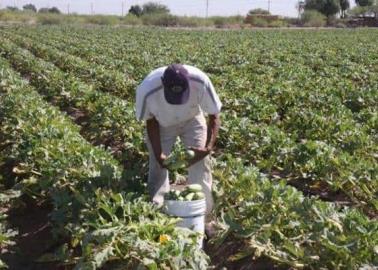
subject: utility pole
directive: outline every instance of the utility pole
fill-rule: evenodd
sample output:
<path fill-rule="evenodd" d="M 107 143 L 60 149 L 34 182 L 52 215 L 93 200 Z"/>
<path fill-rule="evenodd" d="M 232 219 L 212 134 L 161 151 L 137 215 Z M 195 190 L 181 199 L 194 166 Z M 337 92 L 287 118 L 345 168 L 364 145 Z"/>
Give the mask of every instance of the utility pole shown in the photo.
<path fill-rule="evenodd" d="M 93 16 L 94 12 L 94 6 L 92 1 L 91 3 L 91 13 Z"/>
<path fill-rule="evenodd" d="M 206 18 L 208 18 L 208 12 L 209 4 L 209 0 L 206 0 Z"/>
<path fill-rule="evenodd" d="M 122 0 L 122 18 L 124 15 L 124 2 Z"/>
<path fill-rule="evenodd" d="M 67 13 L 69 16 L 70 12 L 70 4 L 67 4 Z"/>
<path fill-rule="evenodd" d="M 297 6 L 298 4 L 298 17 L 299 19 L 301 15 L 304 10 L 305 4 L 306 3 L 302 0 L 299 0 Z"/>
<path fill-rule="evenodd" d="M 297 6 L 298 4 L 298 20 L 300 18 L 301 8 L 301 3 L 300 5 L 301 0 L 299 0 Z"/>
<path fill-rule="evenodd" d="M 271 0 L 268 0 L 268 11 L 270 14 L 270 10 Z"/>

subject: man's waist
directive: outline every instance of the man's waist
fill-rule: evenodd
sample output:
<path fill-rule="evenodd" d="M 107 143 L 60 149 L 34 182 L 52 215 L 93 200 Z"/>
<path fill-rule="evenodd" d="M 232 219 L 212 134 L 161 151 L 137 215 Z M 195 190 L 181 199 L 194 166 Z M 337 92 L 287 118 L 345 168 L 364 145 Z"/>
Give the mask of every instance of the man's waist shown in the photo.
<path fill-rule="evenodd" d="M 176 117 L 172 119 L 163 121 L 159 121 L 159 119 L 157 119 L 159 123 L 160 126 L 164 128 L 169 128 L 177 126 L 184 126 L 188 123 L 192 121 L 196 118 L 204 117 L 203 113 L 201 110 L 196 113 L 197 114 L 191 115 L 187 115 L 184 117 Z"/>

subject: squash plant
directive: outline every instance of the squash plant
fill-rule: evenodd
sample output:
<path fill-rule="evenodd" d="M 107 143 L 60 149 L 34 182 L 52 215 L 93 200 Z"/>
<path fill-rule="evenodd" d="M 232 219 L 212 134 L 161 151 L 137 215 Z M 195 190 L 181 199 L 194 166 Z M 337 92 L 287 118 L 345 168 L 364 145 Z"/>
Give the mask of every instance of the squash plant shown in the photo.
<path fill-rule="evenodd" d="M 48 104 L 28 85 L 17 76 L 6 64 L 4 60 L 0 59 L 2 66 L 1 70 L 2 78 L 0 86 L 0 118 L 2 125 L 0 129 L 1 136 L 9 144 L 1 150 L 1 157 L 7 157 L 15 166 L 12 171 L 16 174 L 14 180 L 14 188 L 38 201 L 47 201 L 53 204 L 51 218 L 54 224 L 55 236 L 61 238 L 64 234 L 71 242 L 65 243 L 56 253 L 43 255 L 39 261 L 54 260 L 75 264 L 80 269 L 89 263 L 93 255 L 97 263 L 89 265 L 96 269 L 109 260 L 117 259 L 129 264 L 161 267 L 165 265 L 172 265 L 179 269 L 184 266 L 198 265 L 200 270 L 208 265 L 207 255 L 197 248 L 197 235 L 188 230 L 182 232 L 174 226 L 177 220 L 158 213 L 158 209 L 144 198 L 137 200 L 120 192 L 124 187 L 120 165 L 105 149 L 91 145 L 79 134 L 79 127 L 57 109 Z M 131 256 L 124 257 L 124 253 L 115 253 L 109 258 L 101 251 L 105 242 L 97 241 L 91 242 L 88 237 L 106 231 L 109 224 L 104 221 L 104 210 L 108 218 L 120 221 L 119 226 L 126 229 L 120 236 L 126 236 L 131 229 L 141 232 L 122 240 L 122 245 L 135 249 L 139 257 Z M 173 242 L 164 246 L 159 241 L 159 235 L 169 235 Z M 78 261 L 72 249 L 82 247 L 82 260 Z M 106 242 L 107 250 L 117 250 L 118 243 Z M 108 212 L 114 202 L 119 212 Z M 106 234 L 102 239 L 107 242 L 111 234 Z M 152 256 L 151 247 L 155 249 L 156 256 Z M 88 252 L 88 250 L 98 250 L 99 254 Z M 143 240 L 146 244 L 134 246 Z M 125 247 L 122 252 L 129 252 Z"/>

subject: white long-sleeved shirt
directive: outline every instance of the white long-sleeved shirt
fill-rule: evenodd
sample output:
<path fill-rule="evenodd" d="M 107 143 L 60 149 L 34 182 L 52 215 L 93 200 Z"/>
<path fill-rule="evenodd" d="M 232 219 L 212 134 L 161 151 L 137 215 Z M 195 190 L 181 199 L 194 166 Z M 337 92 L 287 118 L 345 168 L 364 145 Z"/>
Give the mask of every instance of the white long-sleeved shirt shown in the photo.
<path fill-rule="evenodd" d="M 166 66 L 153 70 L 142 82 L 137 88 L 136 99 L 136 114 L 138 120 L 147 120 L 155 117 L 161 126 L 168 127 L 193 118 L 195 116 L 201 112 L 208 114 L 216 114 L 220 112 L 222 105 L 213 85 L 207 75 L 197 68 L 187 65 L 183 65 L 189 71 L 189 87 L 190 91 L 189 100 L 185 104 L 177 105 L 169 104 L 164 97 L 164 90 L 161 79 L 166 68 Z"/>

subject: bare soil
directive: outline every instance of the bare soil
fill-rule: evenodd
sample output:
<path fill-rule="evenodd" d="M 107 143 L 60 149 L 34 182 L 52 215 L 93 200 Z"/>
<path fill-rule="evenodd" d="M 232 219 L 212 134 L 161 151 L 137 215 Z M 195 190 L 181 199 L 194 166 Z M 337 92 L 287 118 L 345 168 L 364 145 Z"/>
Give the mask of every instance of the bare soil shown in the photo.
<path fill-rule="evenodd" d="M 51 263 L 40 263 L 36 261 L 45 253 L 54 251 L 54 249 L 58 247 L 60 243 L 54 239 L 51 231 L 53 227 L 49 221 L 49 214 L 52 209 L 51 205 L 47 203 L 41 204 L 37 204 L 33 201 L 24 197 L 20 204 L 15 208 L 8 209 L 8 219 L 7 221 L 11 228 L 18 231 L 18 235 L 14 237 L 15 245 L 9 247 L 0 257 L 9 267 L 9 269 L 20 270 L 68 270 L 69 268 L 60 265 L 55 262 Z"/>
<path fill-rule="evenodd" d="M 218 246 L 214 244 L 207 240 L 205 241 L 204 248 L 205 252 L 209 255 L 211 259 L 211 263 L 214 267 L 214 269 L 235 270 L 290 270 L 290 268 L 274 264 L 273 261 L 268 258 L 264 257 L 256 259 L 251 255 L 246 256 L 240 259 L 236 259 L 235 256 L 239 252 L 247 250 L 247 243 L 240 240 L 231 239 L 233 240 L 228 240 Z"/>

